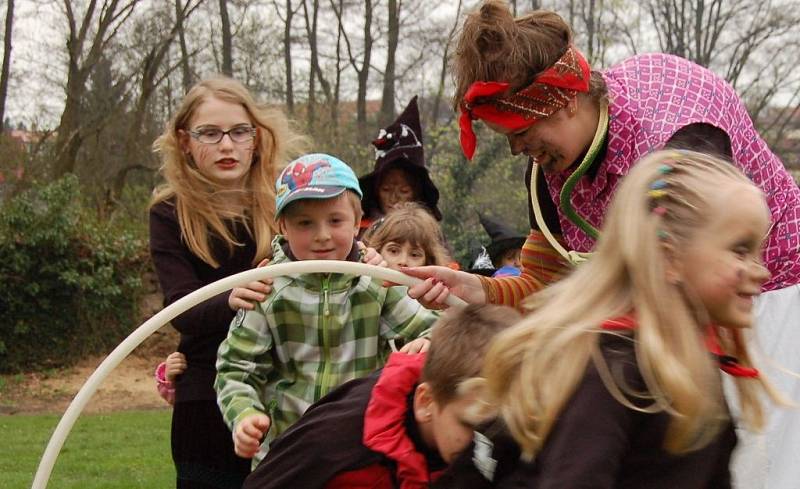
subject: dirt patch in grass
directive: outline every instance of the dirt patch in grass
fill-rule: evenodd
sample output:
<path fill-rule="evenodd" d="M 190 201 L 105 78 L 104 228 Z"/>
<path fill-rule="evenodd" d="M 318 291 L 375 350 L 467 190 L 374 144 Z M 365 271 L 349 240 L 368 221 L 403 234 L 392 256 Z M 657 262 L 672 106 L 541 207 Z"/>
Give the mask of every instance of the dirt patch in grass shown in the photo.
<path fill-rule="evenodd" d="M 156 366 L 177 347 L 178 334 L 168 327 L 153 335 L 117 366 L 100 386 L 86 407 L 85 411 L 94 413 L 124 410 L 165 408 L 169 405 L 158 395 L 153 375 Z M 106 356 L 102 355 L 85 359 L 71 367 L 40 372 L 0 376 L 0 414 L 22 414 L 63 413 L 79 390 Z"/>

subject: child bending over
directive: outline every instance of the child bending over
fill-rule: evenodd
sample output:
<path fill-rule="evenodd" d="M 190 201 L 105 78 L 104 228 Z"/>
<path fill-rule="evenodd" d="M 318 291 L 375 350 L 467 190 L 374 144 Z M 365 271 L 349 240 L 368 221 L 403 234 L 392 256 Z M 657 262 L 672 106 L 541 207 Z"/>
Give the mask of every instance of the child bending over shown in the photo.
<path fill-rule="evenodd" d="M 484 354 L 494 336 L 521 318 L 520 314 L 506 306 L 471 306 L 451 310 L 438 322 L 432 333 L 432 345 L 426 356 L 393 353 L 384 369 L 366 378 L 354 380 L 340 387 L 311 407 L 297 423 L 273 443 L 269 454 L 246 481 L 244 487 L 264 489 L 294 487 L 306 489 L 368 487 L 376 489 L 427 487 L 441 472 L 472 440 L 473 430 L 468 412 L 475 397 L 459 388 L 462 382 L 478 374 L 483 363 Z"/>

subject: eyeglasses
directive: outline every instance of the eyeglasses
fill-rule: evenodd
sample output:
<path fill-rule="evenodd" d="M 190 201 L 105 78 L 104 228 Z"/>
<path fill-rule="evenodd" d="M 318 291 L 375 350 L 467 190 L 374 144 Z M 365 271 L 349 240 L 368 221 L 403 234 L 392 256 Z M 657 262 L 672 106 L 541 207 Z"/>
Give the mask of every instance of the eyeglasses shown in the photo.
<path fill-rule="evenodd" d="M 233 142 L 238 143 L 244 143 L 252 141 L 255 138 L 256 130 L 253 126 L 246 125 L 237 126 L 225 131 L 219 128 L 212 127 L 202 128 L 196 131 L 189 131 L 189 134 L 198 141 L 204 144 L 215 144 L 220 143 L 225 135 L 228 135 Z"/>

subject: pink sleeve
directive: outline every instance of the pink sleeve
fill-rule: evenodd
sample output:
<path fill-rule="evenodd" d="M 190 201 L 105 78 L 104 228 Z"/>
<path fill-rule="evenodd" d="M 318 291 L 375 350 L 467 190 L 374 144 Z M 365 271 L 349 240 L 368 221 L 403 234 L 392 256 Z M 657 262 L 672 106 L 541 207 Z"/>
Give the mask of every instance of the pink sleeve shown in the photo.
<path fill-rule="evenodd" d="M 157 389 L 161 397 L 171 405 L 174 405 L 175 395 L 175 389 L 174 384 L 166 379 L 166 363 L 162 362 L 157 367 L 154 373 L 154 375 L 157 385 Z"/>

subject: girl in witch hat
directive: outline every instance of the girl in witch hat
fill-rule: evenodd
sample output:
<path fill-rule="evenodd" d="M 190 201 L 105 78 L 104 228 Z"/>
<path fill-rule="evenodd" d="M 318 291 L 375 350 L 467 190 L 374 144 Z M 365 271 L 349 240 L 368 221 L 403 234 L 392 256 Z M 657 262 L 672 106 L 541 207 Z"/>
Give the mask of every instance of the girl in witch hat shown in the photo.
<path fill-rule="evenodd" d="M 359 178 L 359 183 L 364 195 L 362 202 L 364 214 L 361 224 L 361 235 L 374 222 L 390 212 L 397 205 L 404 202 L 417 202 L 424 206 L 439 222 L 443 218 L 438 206 L 439 192 L 431 179 L 425 164 L 422 133 L 416 95 L 394 122 L 379 132 L 378 136 L 372 143 L 376 149 L 376 159 L 373 171 Z"/>

